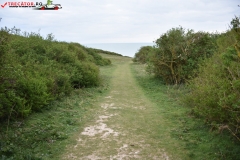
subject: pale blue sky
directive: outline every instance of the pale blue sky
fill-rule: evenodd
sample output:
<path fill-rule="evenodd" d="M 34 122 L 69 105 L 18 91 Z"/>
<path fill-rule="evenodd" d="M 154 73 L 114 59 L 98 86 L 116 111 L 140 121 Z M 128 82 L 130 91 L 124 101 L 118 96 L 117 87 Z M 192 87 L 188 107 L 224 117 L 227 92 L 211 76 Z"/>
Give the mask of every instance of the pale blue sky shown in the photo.
<path fill-rule="evenodd" d="M 67 41 L 78 42 L 83 44 L 90 43 L 111 43 L 146 42 L 150 43 L 158 38 L 161 34 L 174 27 L 178 27 L 180 25 L 187 29 L 194 29 L 194 31 L 217 31 L 221 32 L 226 30 L 231 20 L 235 15 L 239 16 L 240 14 L 239 0 L 77 0 L 73 1 L 59 0 L 54 0 L 52 3 L 61 4 L 63 8 L 57 11 L 40 11 L 27 8 L 10 8 L 7 6 L 4 8 L 0 7 L 0 18 L 2 18 L 0 25 L 2 27 L 6 26 L 10 28 L 15 26 L 23 31 L 36 32 L 40 29 L 40 34 L 45 35 L 49 33 L 53 33 L 56 39 L 62 41 Z M 0 0 L 1 5 L 8 1 Z M 41 1 L 32 1 L 36 3 Z"/>

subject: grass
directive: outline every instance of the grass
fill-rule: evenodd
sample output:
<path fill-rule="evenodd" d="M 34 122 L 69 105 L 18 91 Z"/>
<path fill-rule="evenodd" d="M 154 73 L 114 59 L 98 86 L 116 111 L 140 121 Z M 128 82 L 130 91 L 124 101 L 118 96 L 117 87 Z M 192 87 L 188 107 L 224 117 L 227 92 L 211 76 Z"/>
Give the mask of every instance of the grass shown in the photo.
<path fill-rule="evenodd" d="M 144 71 L 144 66 L 139 64 L 131 64 L 132 70 L 138 83 L 142 88 L 145 94 L 153 103 L 157 104 L 158 110 L 159 108 L 159 113 L 163 118 L 167 120 L 168 126 L 170 128 L 169 132 L 171 133 L 171 139 L 173 139 L 182 146 L 186 152 L 186 155 L 183 155 L 184 159 L 191 159 L 198 160 L 209 159 L 213 160 L 217 159 L 228 160 L 236 160 L 240 159 L 240 144 L 225 130 L 220 134 L 216 131 L 211 132 L 209 127 L 205 124 L 203 119 L 191 116 L 191 108 L 182 105 L 178 98 L 181 93 L 183 94 L 182 89 L 176 86 L 168 86 L 164 85 L 160 80 L 148 75 Z M 166 148 L 170 151 L 172 147 L 172 144 L 166 143 Z M 162 126 L 159 126 L 159 135 L 161 135 Z"/>
<path fill-rule="evenodd" d="M 95 109 L 94 106 L 99 97 L 107 93 L 109 89 L 109 82 L 111 78 L 111 72 L 113 72 L 114 68 L 113 66 L 105 66 L 100 68 L 101 72 L 102 85 L 98 87 L 92 88 L 87 88 L 76 90 L 70 96 L 62 98 L 53 102 L 39 113 L 34 113 L 26 119 L 23 120 L 19 119 L 11 122 L 9 126 L 5 123 L 1 123 L 0 134 L 0 159 L 5 160 L 5 159 L 24 160 L 59 159 L 59 156 L 68 144 L 72 142 L 70 137 L 80 129 L 83 124 L 87 121 L 92 118 L 93 113 Z"/>
<path fill-rule="evenodd" d="M 6 129 L 6 126 L 1 128 L 1 139 L 4 140 L 1 144 L 1 150 L 5 156 L 2 156 L 2 158 L 6 156 L 11 157 L 14 159 L 50 159 L 59 154 L 67 143 L 66 139 L 70 137 L 72 133 L 77 131 L 79 127 L 82 123 L 82 119 L 86 116 L 86 112 L 91 108 L 91 104 L 94 100 L 92 99 L 96 96 L 92 94 L 93 93 L 86 91 L 77 91 L 69 97 L 64 98 L 60 101 L 52 102 L 52 110 L 43 110 L 42 113 L 38 113 L 34 114 L 25 120 L 19 120 L 13 123 L 8 132 L 3 133 Z"/>
<path fill-rule="evenodd" d="M 99 107 L 98 112 L 94 119 L 85 123 L 85 128 L 88 127 L 97 128 L 92 131 L 98 131 L 97 126 L 101 125 L 98 122 L 100 116 L 112 116 L 107 119 L 105 119 L 103 123 L 109 128 L 118 133 L 118 136 L 115 136 L 106 130 L 93 136 L 87 136 L 80 134 L 83 130 L 83 129 L 72 138 L 76 142 L 68 146 L 66 151 L 61 157 L 74 157 L 80 159 L 87 159 L 90 157 L 99 157 L 99 159 L 133 159 L 137 157 L 141 157 L 138 159 L 160 159 L 169 157 L 173 157 L 173 159 L 180 159 L 179 154 L 183 153 L 178 144 L 175 140 L 169 139 L 169 127 L 161 128 L 163 133 L 162 135 L 159 128 L 164 122 L 164 126 L 168 126 L 157 111 L 158 110 L 143 94 L 140 87 L 137 84 L 130 70 L 130 59 L 124 59 L 120 58 L 120 64 L 118 60 L 112 66 L 117 68 L 113 73 L 109 93 L 99 101 L 96 105 L 101 106 L 103 103 L 109 107 L 105 109 Z M 173 149 L 169 150 L 165 150 L 166 143 L 170 143 Z M 106 133 L 110 134 L 104 138 L 101 137 Z M 105 98 L 110 97 L 112 98 Z"/>
<path fill-rule="evenodd" d="M 58 160 L 72 153 L 80 157 L 85 157 L 94 153 L 101 157 L 117 159 L 121 156 L 129 156 L 127 158 L 133 158 L 131 153 L 139 152 L 142 159 L 151 159 L 156 156 L 160 157 L 166 153 L 170 159 L 198 160 L 207 159 L 216 159 L 238 160 L 240 156 L 239 154 L 240 146 L 229 134 L 225 129 L 221 135 L 216 132 L 210 132 L 210 128 L 204 124 L 202 119 L 194 117 L 190 114 L 191 109 L 181 105 L 178 99 L 182 89 L 177 86 L 165 86 L 157 79 L 146 74 L 143 65 L 129 63 L 129 58 L 110 55 L 102 55 L 106 58 L 110 58 L 113 63 L 111 66 L 100 67 L 102 80 L 102 85 L 98 87 L 76 90 L 72 95 L 53 102 L 40 113 L 34 113 L 28 119 L 13 121 L 7 132 L 7 124 L 1 126 L 0 131 L 0 152 L 5 154 L 0 155 L 0 159 L 21 159 L 32 160 L 49 159 Z M 84 136 L 80 134 L 86 126 L 94 126 L 100 115 L 115 115 L 103 122 L 109 127 L 120 134 L 117 138 L 113 136 L 102 140 L 100 134 L 93 137 Z M 105 110 L 101 109 L 100 104 L 115 104 Z M 79 138 L 83 139 L 79 143 L 75 140 Z M 126 143 L 128 147 L 121 149 Z M 129 66 L 132 68 L 130 73 Z M 73 148 L 78 145 L 77 149 Z M 110 96 L 113 98 L 105 98 Z"/>

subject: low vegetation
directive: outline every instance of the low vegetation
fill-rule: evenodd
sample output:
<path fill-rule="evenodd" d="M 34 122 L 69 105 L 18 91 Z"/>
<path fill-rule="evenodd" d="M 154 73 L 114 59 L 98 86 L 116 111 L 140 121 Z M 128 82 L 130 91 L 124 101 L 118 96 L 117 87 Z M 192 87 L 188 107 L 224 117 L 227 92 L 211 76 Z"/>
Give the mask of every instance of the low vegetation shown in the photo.
<path fill-rule="evenodd" d="M 108 54 L 106 55 L 111 55 L 122 56 L 122 55 L 114 52 L 108 51 L 106 51 L 101 49 L 89 48 L 98 53 Z"/>
<path fill-rule="evenodd" d="M 57 42 L 51 33 L 45 38 L 38 34 L 34 33 L 20 33 L 19 29 L 13 28 L 12 29 L 4 28 L 0 29 L 0 117 L 1 121 L 0 136 L 0 159 L 41 159 L 50 158 L 54 154 L 55 156 L 60 153 L 64 146 L 69 135 L 81 125 L 80 121 L 86 116 L 85 111 L 89 110 L 93 101 L 93 97 L 104 92 L 108 86 L 108 80 L 100 74 L 99 66 L 104 66 L 112 64 L 110 60 L 102 57 L 99 53 L 103 52 L 111 55 L 112 53 L 96 49 L 87 48 L 77 43 Z"/>
<path fill-rule="evenodd" d="M 144 70 L 144 65 L 135 63 L 131 65 L 132 71 L 135 78 L 138 83 L 141 87 L 145 94 L 148 99 L 158 107 L 158 111 L 157 112 L 164 122 L 159 124 L 158 127 L 155 128 L 158 132 L 159 139 L 165 139 L 159 143 L 165 142 L 163 147 L 169 150 L 173 153 L 175 153 L 181 150 L 181 152 L 177 154 L 179 158 L 172 158 L 175 159 L 179 159 L 200 160 L 204 159 L 209 160 L 238 160 L 240 156 L 239 152 L 240 148 L 239 142 L 237 142 L 235 137 L 229 135 L 228 129 L 218 130 L 211 130 L 207 124 L 203 121 L 201 117 L 197 117 L 191 114 L 191 107 L 183 107 L 187 105 L 181 102 L 181 98 L 185 96 L 182 92 L 186 90 L 186 87 L 183 85 L 165 85 L 164 81 L 152 75 L 149 76 Z M 174 150 L 173 144 L 177 144 L 179 146 L 178 151 Z M 165 134 L 170 135 L 169 137 Z"/>
<path fill-rule="evenodd" d="M 110 60 L 102 58 L 98 53 L 98 50 L 87 48 L 77 43 L 57 42 L 59 41 L 54 40 L 54 36 L 50 34 L 44 39 L 40 34 L 24 32 L 21 36 L 19 30 L 15 28 L 12 29 L 2 28 L 0 32 L 0 100 L 0 120 L 13 119 L 17 117 L 25 117 L 34 112 L 42 109 L 52 101 L 64 95 L 68 95 L 72 92 L 74 88 L 81 88 L 95 86 L 99 85 L 100 82 L 98 65 L 102 66 L 111 64 Z"/>
<path fill-rule="evenodd" d="M 98 49 L 89 48 L 77 43 L 58 42 L 51 33 L 45 38 L 39 34 L 23 32 L 15 28 L 1 28 L 0 33 L 0 118 L 1 122 L 0 135 L 0 159 L 51 159 L 61 152 L 68 142 L 64 141 L 82 124 L 82 117 L 88 118 L 85 111 L 89 110 L 97 95 L 108 89 L 108 78 L 111 74 L 101 76 L 99 68 L 111 64 L 110 60 L 102 57 L 100 53 L 104 53 L 105 57 L 111 57 L 116 64 L 120 64 L 125 60 L 119 54 Z M 131 65 L 137 81 L 153 104 L 164 102 L 159 111 L 163 112 L 166 119 L 170 119 L 168 125 L 172 125 L 171 138 L 179 140 L 186 150 L 188 159 L 200 159 L 204 157 L 208 159 L 239 159 L 240 125 L 240 32 L 240 19 L 236 16 L 231 22 L 231 28 L 224 33 L 195 32 L 181 27 L 173 28 L 160 36 L 155 42 L 155 46 L 143 46 L 135 55 L 132 61 L 145 64 L 148 75 L 143 70 L 143 65 Z M 169 103 L 165 100 L 167 93 L 171 98 Z M 170 150 L 171 145 L 165 147 Z M 112 65 L 110 70 L 115 69 Z M 160 127 L 159 136 L 162 130 Z"/>
<path fill-rule="evenodd" d="M 149 46 L 141 48 L 138 53 L 136 53 L 133 60 L 143 63 L 147 63 L 148 65 L 147 71 L 155 74 L 155 76 L 162 78 L 166 84 L 180 84 L 185 82 L 191 78 L 195 76 L 195 70 L 197 69 L 200 62 L 205 59 L 212 56 L 216 48 L 216 37 L 217 35 L 204 32 L 200 32 L 194 33 L 193 30 L 186 30 L 181 27 L 176 27 L 178 28 L 173 28 L 168 31 L 162 35 L 155 42 L 156 45 L 153 47 Z"/>
<path fill-rule="evenodd" d="M 240 66 L 240 56 L 239 52 L 240 36 L 240 29 L 238 24 L 237 28 L 234 28 L 218 38 L 218 49 L 214 56 L 204 62 L 201 66 L 198 73 L 198 77 L 197 77 L 189 82 L 189 86 L 190 92 L 186 94 L 183 100 L 187 105 L 192 107 L 193 113 L 197 115 L 205 118 L 207 123 L 214 129 L 224 129 L 230 132 L 234 137 L 240 141 L 240 86 L 240 74 L 239 70 Z"/>
<path fill-rule="evenodd" d="M 238 17 L 234 17 L 231 22 L 230 29 L 223 33 L 194 32 L 191 30 L 186 30 L 181 27 L 173 28 L 160 36 L 155 42 L 155 46 L 142 47 L 135 55 L 133 61 L 147 64 L 146 71 L 153 74 L 167 84 L 185 85 L 185 90 L 179 96 L 182 94 L 182 101 L 188 106 L 192 108 L 191 113 L 196 116 L 204 118 L 206 123 L 211 126 L 211 130 L 227 130 L 235 139 L 240 141 L 240 74 L 239 70 L 240 66 L 240 21 Z"/>
<path fill-rule="evenodd" d="M 150 61 L 151 55 L 155 53 L 153 52 L 157 49 L 151 46 L 144 46 L 142 47 L 141 47 L 137 53 L 135 55 L 133 59 L 133 62 L 139 62 L 143 64 L 144 64 Z"/>

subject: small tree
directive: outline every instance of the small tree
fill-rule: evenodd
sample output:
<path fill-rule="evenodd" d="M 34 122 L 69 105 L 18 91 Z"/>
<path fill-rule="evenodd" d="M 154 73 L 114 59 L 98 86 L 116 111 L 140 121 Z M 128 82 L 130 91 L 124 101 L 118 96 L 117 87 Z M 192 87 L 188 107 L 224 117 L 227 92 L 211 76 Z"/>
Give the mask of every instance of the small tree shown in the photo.
<path fill-rule="evenodd" d="M 156 50 L 154 55 L 151 61 L 154 67 L 154 72 L 156 76 L 162 77 L 166 84 L 176 84 L 183 83 L 194 75 L 194 70 L 198 69 L 198 63 L 203 59 L 211 56 L 215 49 L 214 44 L 214 40 L 209 33 L 201 32 L 193 33 L 193 30 L 186 30 L 181 27 L 173 28 L 163 34 L 160 38 L 156 40 Z"/>

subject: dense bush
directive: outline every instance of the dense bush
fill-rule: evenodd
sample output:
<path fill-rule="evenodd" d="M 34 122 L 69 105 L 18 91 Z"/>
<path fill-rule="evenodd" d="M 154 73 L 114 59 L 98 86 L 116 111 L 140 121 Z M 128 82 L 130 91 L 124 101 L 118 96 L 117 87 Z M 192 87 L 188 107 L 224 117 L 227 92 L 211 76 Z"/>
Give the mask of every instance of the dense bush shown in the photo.
<path fill-rule="evenodd" d="M 223 34 L 219 37 L 217 41 L 218 47 L 218 51 L 213 57 L 209 59 L 200 67 L 200 71 L 198 77 L 190 81 L 189 88 L 190 86 L 190 92 L 185 96 L 183 100 L 185 103 L 193 108 L 193 113 L 200 116 L 204 117 L 209 124 L 214 128 L 218 128 L 219 130 L 226 129 L 232 134 L 240 140 L 240 118 L 240 69 L 240 56 L 238 48 L 240 43 L 240 32 L 239 19 L 235 18 L 232 23 L 237 21 L 238 25 L 232 25 L 232 29 Z"/>
<path fill-rule="evenodd" d="M 211 34 L 204 32 L 198 32 L 194 33 L 192 30 L 186 30 L 181 27 L 173 28 L 161 35 L 159 39 L 156 40 L 156 45 L 150 51 L 140 49 L 138 53 L 136 53 L 134 60 L 143 63 L 148 62 L 147 71 L 153 73 L 167 84 L 177 84 L 187 82 L 189 92 L 184 95 L 182 99 L 185 104 L 192 107 L 194 114 L 205 118 L 207 123 L 213 127 L 219 129 L 219 132 L 226 129 L 240 141 L 240 69 L 240 17 L 235 17 L 231 22 L 231 29 L 222 34 Z"/>
<path fill-rule="evenodd" d="M 83 63 L 75 63 L 74 68 L 73 74 L 72 74 L 71 78 L 71 82 L 74 88 L 78 88 L 91 86 L 95 86 L 99 84 L 99 70 L 97 66 L 93 64 L 89 63 L 81 62 Z"/>
<path fill-rule="evenodd" d="M 166 84 L 179 84 L 185 82 L 192 77 L 196 76 L 194 71 L 198 69 L 198 66 L 201 61 L 206 58 L 211 57 L 214 52 L 216 48 L 215 41 L 215 36 L 208 33 L 203 32 L 199 32 L 195 33 L 191 30 L 186 30 L 181 27 L 173 28 L 168 31 L 162 35 L 155 41 L 156 45 L 154 50 L 154 54 L 151 57 L 149 61 L 150 71 L 154 73 L 157 77 L 161 77 Z"/>
<path fill-rule="evenodd" d="M 142 46 L 136 54 L 135 52 L 135 55 L 133 59 L 133 62 L 139 62 L 143 64 L 147 63 L 149 60 L 152 54 L 154 54 L 154 50 L 155 48 L 151 46 L 143 46 L 143 48 Z"/>
<path fill-rule="evenodd" d="M 54 36 L 50 34 L 44 39 L 41 35 L 34 33 L 25 33 L 20 36 L 20 30 L 15 28 L 11 29 L 3 28 L 0 31 L 0 119 L 6 120 L 7 119 L 19 117 L 26 117 L 32 112 L 41 110 L 45 106 L 51 101 L 64 95 L 69 95 L 74 88 L 78 88 L 96 86 L 100 83 L 99 73 L 99 69 L 97 65 L 107 65 L 112 64 L 110 60 L 101 57 L 97 52 L 97 50 L 87 48 L 77 43 L 57 42 L 59 41 L 54 40 Z"/>

